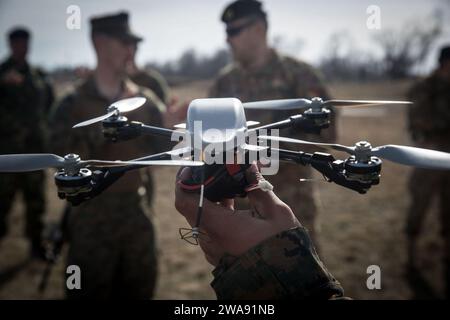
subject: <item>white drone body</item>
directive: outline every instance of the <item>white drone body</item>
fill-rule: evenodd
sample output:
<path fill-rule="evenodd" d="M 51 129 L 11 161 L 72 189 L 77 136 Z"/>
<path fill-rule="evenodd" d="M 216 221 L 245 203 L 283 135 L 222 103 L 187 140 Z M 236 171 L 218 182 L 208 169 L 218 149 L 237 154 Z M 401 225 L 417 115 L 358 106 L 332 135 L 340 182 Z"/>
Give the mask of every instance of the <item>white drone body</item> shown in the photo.
<path fill-rule="evenodd" d="M 234 150 L 238 145 L 239 141 L 239 137 L 244 137 L 247 131 L 247 127 L 245 113 L 241 101 L 235 98 L 217 98 L 215 99 L 195 99 L 190 103 L 187 115 L 187 130 L 190 135 L 192 145 L 196 150 L 199 146 L 203 150 L 208 146 L 212 146 L 225 151 Z"/>
<path fill-rule="evenodd" d="M 206 98 L 204 99 L 195 99 L 190 103 L 187 114 L 187 123 L 178 124 L 174 128 L 184 129 L 183 134 L 188 142 L 183 145 L 187 145 L 197 154 L 214 150 L 215 153 L 222 152 L 232 152 L 238 149 L 242 149 L 258 151 L 264 149 L 254 145 L 249 145 L 246 143 L 248 135 L 248 127 L 258 125 L 260 122 L 252 121 L 246 121 L 245 111 L 242 102 L 236 98 Z"/>

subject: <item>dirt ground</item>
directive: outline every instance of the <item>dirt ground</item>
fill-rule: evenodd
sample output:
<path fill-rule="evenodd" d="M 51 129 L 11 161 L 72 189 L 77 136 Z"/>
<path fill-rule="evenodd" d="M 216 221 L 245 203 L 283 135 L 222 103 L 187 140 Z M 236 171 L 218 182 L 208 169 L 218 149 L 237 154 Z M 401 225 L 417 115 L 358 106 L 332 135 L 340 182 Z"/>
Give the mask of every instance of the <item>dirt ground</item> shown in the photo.
<path fill-rule="evenodd" d="M 323 260 L 333 274 L 343 284 L 347 295 L 357 299 L 409 299 L 415 296 L 405 277 L 406 241 L 404 229 L 409 199 L 406 185 L 411 169 L 384 161 L 381 182 L 364 195 L 324 182 L 314 182 L 316 197 L 320 206 L 320 241 Z M 158 237 L 160 274 L 156 295 L 156 299 L 214 299 L 215 295 L 209 285 L 212 267 L 207 263 L 198 247 L 190 245 L 179 239 L 178 228 L 188 225 L 175 210 L 173 204 L 174 195 L 173 187 L 176 168 L 156 168 L 155 173 L 158 182 L 154 218 Z M 63 285 L 64 259 L 60 259 L 53 269 L 47 288 L 44 293 L 38 293 L 37 287 L 45 264 L 35 261 L 27 261 L 28 244 L 23 235 L 23 204 L 19 195 L 9 219 L 10 233 L 0 244 L 0 299 L 60 299 L 64 297 Z M 373 146 L 387 144 L 403 144 L 412 145 L 408 138 L 406 127 L 406 106 L 358 110 L 346 110 L 341 113 L 338 120 L 339 142 L 350 145 L 361 140 L 369 140 Z M 438 298 L 443 296 L 441 254 L 442 244 L 440 239 L 437 212 L 433 208 L 427 216 L 423 235 L 420 242 L 420 269 Z M 403 99 L 410 82 L 387 82 L 374 84 L 334 84 L 329 86 L 335 98 Z M 50 171 L 47 183 L 48 205 L 47 222 L 57 221 L 64 203 L 57 198 Z M 205 96 L 209 82 L 196 82 L 174 89 L 175 93 L 181 98 L 188 101 L 192 99 Z M 378 265 L 381 269 L 381 290 L 369 290 L 366 285 L 367 269 L 371 265 Z M 335 153 L 336 157 L 346 159 L 342 153 Z"/>

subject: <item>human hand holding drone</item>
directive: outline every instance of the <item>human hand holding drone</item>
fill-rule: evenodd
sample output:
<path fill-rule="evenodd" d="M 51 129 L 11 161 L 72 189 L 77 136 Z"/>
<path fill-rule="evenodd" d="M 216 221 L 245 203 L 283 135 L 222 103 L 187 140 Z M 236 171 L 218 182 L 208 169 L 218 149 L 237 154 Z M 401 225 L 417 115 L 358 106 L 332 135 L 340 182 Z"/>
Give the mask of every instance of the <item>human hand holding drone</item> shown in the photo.
<path fill-rule="evenodd" d="M 176 178 L 175 195 L 175 207 L 186 219 L 193 229 L 181 228 L 180 233 L 181 238 L 194 245 L 199 244 L 204 252 L 207 259 L 215 267 L 225 253 L 234 256 L 239 256 L 265 239 L 282 231 L 301 226 L 290 208 L 271 191 L 270 185 L 260 173 L 257 164 L 253 163 L 245 172 L 246 179 L 249 183 L 246 188 L 251 206 L 251 210 L 234 210 L 234 199 L 224 199 L 217 203 L 204 199 L 200 205 L 203 210 L 202 229 L 199 228 L 198 197 L 192 193 L 184 192 L 182 182 L 190 177 L 192 168 L 184 168 L 179 171 Z M 232 234 L 228 230 L 233 230 Z"/>

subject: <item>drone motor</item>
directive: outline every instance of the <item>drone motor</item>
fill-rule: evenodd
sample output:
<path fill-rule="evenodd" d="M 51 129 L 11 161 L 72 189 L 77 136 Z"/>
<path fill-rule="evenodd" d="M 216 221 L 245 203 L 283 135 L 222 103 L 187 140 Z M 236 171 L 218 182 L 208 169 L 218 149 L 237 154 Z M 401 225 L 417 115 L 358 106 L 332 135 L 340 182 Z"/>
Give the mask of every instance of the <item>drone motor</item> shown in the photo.
<path fill-rule="evenodd" d="M 303 116 L 307 119 L 312 120 L 317 127 L 322 129 L 327 128 L 329 127 L 330 121 L 329 122 L 330 110 L 328 109 L 323 107 L 323 101 L 320 97 L 316 97 L 312 99 L 311 100 L 310 108 L 306 110 L 303 114 Z"/>
<path fill-rule="evenodd" d="M 92 177 L 92 173 L 89 169 L 85 168 L 78 168 L 78 164 L 80 161 L 80 157 L 75 154 L 69 154 L 64 157 L 65 168 L 60 170 L 56 172 L 54 178 L 56 184 L 58 188 L 58 196 L 63 199 L 67 196 L 73 196 L 82 193 L 91 191 L 92 188 L 91 183 Z"/>
<path fill-rule="evenodd" d="M 102 132 L 103 132 L 104 137 L 112 140 L 115 141 L 117 140 L 118 132 L 121 128 L 123 128 L 127 125 L 128 121 L 128 119 L 124 116 L 113 116 L 111 117 L 106 119 L 102 121 L 103 128 Z"/>
<path fill-rule="evenodd" d="M 379 183 L 380 177 L 381 165 L 382 161 L 378 158 L 372 156 L 369 162 L 358 162 L 353 155 L 345 161 L 344 165 L 345 171 L 344 173 L 348 180 L 358 181 L 364 183 L 370 183 L 371 185 L 375 185 Z"/>
<path fill-rule="evenodd" d="M 307 119 L 313 121 L 314 125 L 318 128 L 323 129 L 328 128 L 330 124 L 330 113 L 331 113 L 329 109 L 325 108 L 316 109 L 310 108 L 303 113 L 303 116 Z"/>
<path fill-rule="evenodd" d="M 370 142 L 362 141 L 355 144 L 355 154 L 347 159 L 344 163 L 344 174 L 349 180 L 358 181 L 362 183 L 370 183 L 371 185 L 375 185 L 379 183 L 382 161 L 378 158 L 370 155 L 371 147 Z"/>

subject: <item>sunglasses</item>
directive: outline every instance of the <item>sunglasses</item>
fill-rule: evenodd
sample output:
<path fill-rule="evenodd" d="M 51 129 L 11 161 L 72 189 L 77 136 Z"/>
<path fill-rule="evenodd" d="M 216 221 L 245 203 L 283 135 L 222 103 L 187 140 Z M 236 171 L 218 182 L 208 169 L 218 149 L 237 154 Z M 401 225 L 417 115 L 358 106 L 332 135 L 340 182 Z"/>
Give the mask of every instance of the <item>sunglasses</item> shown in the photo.
<path fill-rule="evenodd" d="M 250 20 L 240 26 L 234 27 L 227 27 L 226 29 L 226 33 L 228 37 L 232 37 L 236 36 L 242 32 L 244 30 L 252 25 L 256 22 L 256 19 L 251 19 L 253 20 Z"/>

